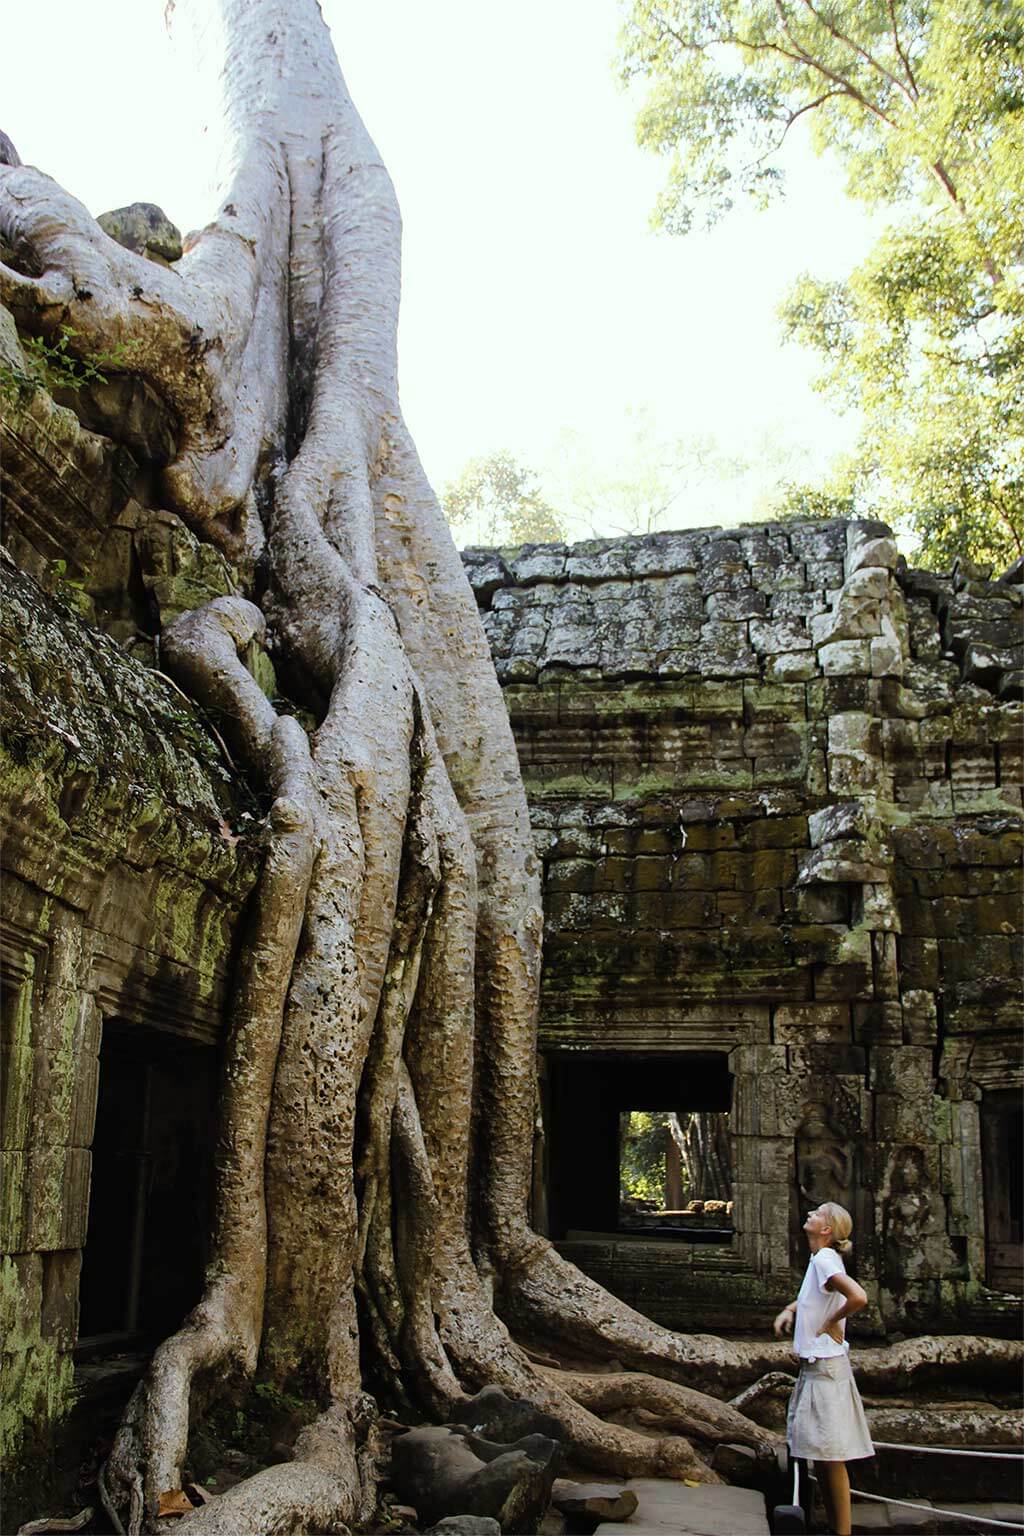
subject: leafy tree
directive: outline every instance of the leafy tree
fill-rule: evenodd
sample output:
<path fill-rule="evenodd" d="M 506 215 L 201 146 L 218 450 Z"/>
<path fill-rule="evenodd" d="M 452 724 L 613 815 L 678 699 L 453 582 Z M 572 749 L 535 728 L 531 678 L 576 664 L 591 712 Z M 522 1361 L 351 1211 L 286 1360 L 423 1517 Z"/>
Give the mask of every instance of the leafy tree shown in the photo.
<path fill-rule="evenodd" d="M 640 142 L 669 157 L 669 177 L 655 216 L 668 230 L 687 231 L 700 208 L 710 223 L 747 196 L 761 206 L 784 186 L 779 154 L 793 124 L 806 117 L 815 149 L 835 152 L 846 171 L 848 192 L 874 207 L 894 208 L 899 216 L 845 284 L 801 277 L 783 309 L 787 333 L 819 350 L 824 362 L 821 384 L 842 406 L 859 405 L 865 423 L 852 488 L 858 508 L 910 523 L 923 558 L 946 562 L 957 550 L 1004 563 L 1024 548 L 1024 296 L 1022 292 L 1022 231 L 1024 227 L 1024 12 L 1016 0 L 643 0 L 635 0 L 623 33 L 622 64 L 626 78 L 646 80 L 650 90 L 637 122 Z"/>
<path fill-rule="evenodd" d="M 589 524 L 591 534 L 645 534 L 687 519 L 679 517 L 684 507 L 690 513 L 698 497 L 705 497 L 713 485 L 742 476 L 751 467 L 745 460 L 723 454 L 712 436 L 695 434 L 669 438 L 660 433 L 646 408 L 626 411 L 626 437 L 615 445 L 614 464 L 595 462 L 576 433 L 564 432 L 560 444 L 560 473 L 566 503 Z"/>
<path fill-rule="evenodd" d="M 565 522 L 542 495 L 535 475 L 506 451 L 497 452 L 470 460 L 457 478 L 446 487 L 442 499 L 443 509 L 457 539 L 484 545 L 520 544 L 527 542 L 555 542 L 566 538 Z"/>
<path fill-rule="evenodd" d="M 666 1154 L 669 1134 L 667 1113 L 633 1111 L 622 1113 L 620 1120 L 620 1197 L 655 1202 L 660 1206 L 664 1206 L 666 1187 Z"/>

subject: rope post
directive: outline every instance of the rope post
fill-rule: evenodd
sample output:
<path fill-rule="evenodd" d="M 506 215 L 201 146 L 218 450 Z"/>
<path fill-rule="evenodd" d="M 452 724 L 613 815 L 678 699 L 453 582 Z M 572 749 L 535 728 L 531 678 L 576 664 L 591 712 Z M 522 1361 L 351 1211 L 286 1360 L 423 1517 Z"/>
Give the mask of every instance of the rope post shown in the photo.
<path fill-rule="evenodd" d="M 792 1457 L 791 1462 L 793 1477 L 792 1504 L 775 1506 L 772 1513 L 771 1526 L 773 1536 L 803 1536 L 807 1529 L 805 1512 L 800 1503 L 800 1464 L 798 1459 Z"/>

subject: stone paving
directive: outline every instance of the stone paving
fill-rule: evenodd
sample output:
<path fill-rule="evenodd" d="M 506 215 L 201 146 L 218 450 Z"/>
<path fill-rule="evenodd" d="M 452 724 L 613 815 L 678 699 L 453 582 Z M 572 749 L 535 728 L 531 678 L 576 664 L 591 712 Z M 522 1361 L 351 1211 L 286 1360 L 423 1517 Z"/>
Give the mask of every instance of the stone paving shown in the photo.
<path fill-rule="evenodd" d="M 599 1536 L 663 1536 L 670 1532 L 678 1536 L 768 1536 L 769 1530 L 764 1497 L 755 1491 L 724 1485 L 702 1485 L 694 1488 L 675 1480 L 638 1478 L 629 1480 L 626 1485 L 639 1497 L 635 1514 L 625 1522 L 604 1522 L 598 1526 Z"/>
<path fill-rule="evenodd" d="M 963 1536 L 986 1532 L 998 1536 L 998 1527 L 981 1524 L 980 1521 L 1000 1521 L 1024 1531 L 1024 1503 L 1004 1502 L 973 1503 L 950 1499 L 941 1501 L 936 1508 L 928 1499 L 915 1497 L 913 1501 L 920 1509 L 854 1500 L 852 1525 L 855 1536 L 871 1536 L 875 1533 L 892 1532 L 913 1532 L 925 1536 L 935 1533 L 946 1536 L 958 1531 Z M 952 1517 L 958 1515 L 975 1515 L 980 1523 Z M 943 1515 L 945 1510 L 952 1512 L 948 1518 Z M 1011 1531 L 1006 1531 L 1004 1536 L 1011 1536 Z"/>

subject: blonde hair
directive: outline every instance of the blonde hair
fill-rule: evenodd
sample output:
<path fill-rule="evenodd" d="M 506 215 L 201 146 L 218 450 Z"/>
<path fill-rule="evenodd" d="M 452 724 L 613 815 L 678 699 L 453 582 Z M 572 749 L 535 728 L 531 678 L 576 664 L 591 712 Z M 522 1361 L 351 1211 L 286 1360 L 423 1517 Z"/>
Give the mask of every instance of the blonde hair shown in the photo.
<path fill-rule="evenodd" d="M 852 1229 L 852 1219 L 849 1212 L 843 1207 L 833 1202 L 825 1202 L 819 1208 L 826 1218 L 833 1235 L 831 1244 L 840 1254 L 845 1255 L 852 1251 L 853 1243 L 849 1240 Z"/>

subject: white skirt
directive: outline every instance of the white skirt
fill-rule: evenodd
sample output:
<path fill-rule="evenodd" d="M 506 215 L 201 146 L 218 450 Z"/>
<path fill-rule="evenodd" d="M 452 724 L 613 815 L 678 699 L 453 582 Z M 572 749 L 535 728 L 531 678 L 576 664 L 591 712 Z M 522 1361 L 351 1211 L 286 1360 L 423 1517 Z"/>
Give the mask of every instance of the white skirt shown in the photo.
<path fill-rule="evenodd" d="M 856 1385 L 848 1355 L 838 1356 L 803 1362 L 789 1402 L 787 1418 L 787 1440 L 791 1454 L 795 1457 L 811 1460 L 843 1462 L 871 1457 L 874 1451 L 860 1395 Z"/>

